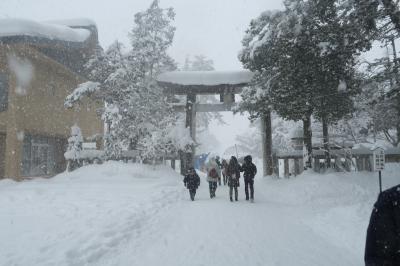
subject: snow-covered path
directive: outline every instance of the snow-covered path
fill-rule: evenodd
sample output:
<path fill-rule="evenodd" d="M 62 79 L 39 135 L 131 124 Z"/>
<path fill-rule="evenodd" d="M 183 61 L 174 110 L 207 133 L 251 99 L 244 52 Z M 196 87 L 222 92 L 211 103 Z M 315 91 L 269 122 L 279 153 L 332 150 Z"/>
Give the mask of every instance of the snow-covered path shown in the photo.
<path fill-rule="evenodd" d="M 244 201 L 244 189 L 242 184 L 239 191 L 239 202 L 229 202 L 227 186 L 218 187 L 216 199 L 209 199 L 207 182 L 203 179 L 195 201 L 191 201 L 179 175 L 166 167 L 153 168 L 148 166 L 117 163 L 109 163 L 99 166 L 89 166 L 67 174 L 63 174 L 51 179 L 39 179 L 18 183 L 7 180 L 0 181 L 0 265 L 138 265 L 142 266 L 219 265 L 308 265 L 363 265 L 363 253 L 366 229 L 372 205 L 376 198 L 377 180 L 374 173 L 333 173 L 320 176 L 311 172 L 289 180 L 277 180 L 258 177 L 255 184 L 255 204 Z M 389 187 L 400 182 L 398 175 L 400 165 L 384 171 L 384 186 Z"/>
<path fill-rule="evenodd" d="M 129 250 L 135 263 L 130 265 L 173 265 L 177 266 L 194 265 L 198 266 L 217 265 L 300 265 L 362 265 L 362 260 L 341 247 L 337 246 L 318 235 L 302 223 L 304 216 L 304 212 L 293 206 L 277 205 L 269 200 L 268 195 L 262 191 L 257 191 L 257 202 L 253 204 L 245 201 L 244 196 L 243 186 L 240 187 L 239 196 L 239 201 L 231 203 L 228 199 L 228 187 L 218 187 L 216 199 L 209 199 L 208 184 L 203 180 L 202 185 L 198 192 L 195 202 L 191 202 L 186 194 L 183 202 L 177 203 L 175 207 L 170 209 L 170 213 L 165 218 L 165 223 L 161 227 L 157 237 L 148 242 L 143 242 L 139 250 Z M 129 261 L 117 261 L 113 263 L 124 265 L 129 265 Z M 256 185 L 261 185 L 262 180 L 257 180 Z M 126 253 L 120 258 L 130 258 Z"/>

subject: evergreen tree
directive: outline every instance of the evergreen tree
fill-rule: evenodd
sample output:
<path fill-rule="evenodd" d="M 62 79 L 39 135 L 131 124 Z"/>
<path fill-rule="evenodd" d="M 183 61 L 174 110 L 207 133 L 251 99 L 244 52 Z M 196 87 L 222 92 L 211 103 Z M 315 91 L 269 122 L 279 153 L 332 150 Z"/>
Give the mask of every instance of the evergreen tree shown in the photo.
<path fill-rule="evenodd" d="M 284 11 L 273 12 L 269 11 L 263 12 L 258 18 L 252 21 L 242 42 L 243 48 L 239 57 L 245 67 L 255 72 L 255 76 L 251 87 L 242 93 L 243 100 L 240 109 L 249 111 L 252 117 L 257 117 L 269 114 L 272 108 L 277 111 L 279 115 L 286 119 L 295 120 L 302 120 L 304 124 L 305 139 L 310 157 L 307 164 L 311 166 L 312 145 L 311 144 L 311 116 L 314 108 L 310 105 L 312 94 L 308 83 L 309 79 L 305 70 L 310 67 L 306 59 L 312 56 L 312 50 L 305 45 L 299 45 L 299 41 L 306 43 L 309 38 L 296 39 L 301 30 L 301 22 L 298 14 L 287 9 Z"/>
<path fill-rule="evenodd" d="M 308 37 L 311 38 L 316 53 L 313 59 L 313 63 L 315 67 L 312 74 L 313 78 L 311 83 L 313 92 L 312 103 L 315 117 L 322 122 L 323 130 L 323 142 L 329 168 L 330 164 L 329 141 L 328 129 L 329 125 L 335 123 L 354 110 L 353 101 L 353 97 L 360 92 L 360 83 L 356 76 L 355 68 L 357 63 L 356 59 L 360 51 L 370 46 L 369 42 L 365 40 L 364 36 L 359 34 L 356 25 L 350 23 L 347 13 L 349 8 L 345 5 L 341 5 L 340 1 L 334 0 L 326 1 L 315 0 L 310 1 L 303 18 L 303 27 L 307 29 Z"/>
<path fill-rule="evenodd" d="M 400 35 L 400 31 L 396 30 L 395 25 L 389 23 L 388 18 L 382 17 L 381 22 L 378 26 L 378 32 L 375 38 L 380 41 L 386 49 L 387 53 L 384 57 L 376 59 L 368 66 L 367 70 L 370 75 L 369 81 L 377 86 L 377 91 L 381 92 L 380 96 L 372 99 L 375 101 L 374 108 L 376 112 L 377 118 L 374 122 L 375 129 L 383 133 L 385 137 L 393 146 L 397 147 L 400 142 L 400 60 L 397 53 L 396 43 L 399 39 Z"/>
<path fill-rule="evenodd" d="M 355 23 L 360 25 L 359 31 L 364 31 L 371 32 L 376 31 L 381 19 L 384 18 L 390 22 L 395 30 L 400 34 L 400 9 L 398 0 L 384 0 L 380 1 L 374 0 L 359 0 L 350 2 L 348 6 L 352 7 L 352 17 L 353 21 L 358 21 Z"/>
<path fill-rule="evenodd" d="M 376 59 L 372 63 L 366 62 L 368 65 L 366 71 L 367 77 L 364 78 L 365 82 L 362 94 L 365 99 L 360 103 L 358 114 L 363 114 L 367 123 L 369 133 L 373 136 L 374 142 L 382 136 L 393 145 L 397 147 L 400 137 L 400 122 L 398 118 L 400 114 L 399 75 L 398 73 L 399 61 L 397 57 L 396 46 L 396 41 L 399 37 L 399 22 L 400 15 L 398 1 L 387 0 L 383 1 L 376 1 L 362 0 L 353 2 L 352 9 L 349 16 L 352 23 L 359 25 L 357 31 L 363 34 L 354 35 L 358 38 L 363 35 L 368 41 L 375 40 L 381 42 L 383 46 L 387 48 L 387 55 Z M 352 123 L 359 124 L 359 121 L 355 118 L 350 120 Z"/>
<path fill-rule="evenodd" d="M 66 105 L 71 106 L 82 99 L 82 97 L 87 96 L 105 103 L 105 107 L 100 110 L 103 119 L 107 125 L 107 129 L 105 137 L 106 143 L 106 155 L 108 159 L 118 159 L 123 149 L 132 149 L 141 150 L 143 155 L 147 157 L 168 152 L 174 149 L 175 141 L 161 139 L 169 135 L 165 132 L 169 128 L 173 128 L 177 121 L 177 117 L 169 103 L 168 98 L 158 86 L 155 77 L 161 72 L 176 69 L 176 64 L 167 54 L 167 50 L 173 39 L 175 28 L 170 25 L 175 16 L 172 8 L 164 9 L 160 8 L 157 1 L 153 1 L 148 10 L 135 14 L 135 24 L 130 34 L 131 42 L 131 50 L 125 51 L 121 44 L 116 42 L 105 52 L 99 52 L 87 65 L 90 81 L 80 85 L 66 100 Z M 157 140 L 152 147 L 151 140 Z M 159 145 L 160 141 L 164 145 Z"/>
<path fill-rule="evenodd" d="M 160 72 L 169 70 L 172 60 L 167 53 L 167 49 L 171 46 L 176 28 L 171 25 L 171 23 L 174 19 L 175 15 L 173 8 L 164 9 L 159 7 L 159 0 L 154 0 L 150 6 L 146 11 L 137 13 L 135 14 L 134 21 L 135 25 L 129 34 L 132 48 L 130 52 L 130 55 L 135 63 L 135 66 L 142 77 L 146 77 L 151 83 Z"/>
<path fill-rule="evenodd" d="M 357 25 L 351 24 L 348 18 L 349 8 L 339 1 L 333 0 L 326 1 L 316 0 L 307 1 L 289 0 L 285 2 L 285 10 L 280 12 L 265 12 L 257 19 L 252 22 L 243 41 L 244 48 L 240 56 L 244 66 L 252 70 L 257 71 L 256 78 L 259 88 L 255 88 L 253 93 L 258 100 L 250 99 L 249 104 L 253 105 L 257 111 L 265 110 L 265 106 L 270 106 L 277 111 L 279 115 L 286 119 L 303 121 L 305 141 L 310 157 L 312 153 L 311 136 L 311 115 L 313 114 L 324 123 L 324 141 L 327 158 L 329 163 L 328 125 L 334 123 L 353 110 L 353 96 L 359 92 L 359 83 L 355 75 L 356 57 L 360 51 L 368 48 L 370 44 L 366 37 L 357 32 Z M 260 88 L 266 92 L 259 93 Z"/>
<path fill-rule="evenodd" d="M 400 142 L 400 99 L 399 94 L 395 93 L 395 89 L 398 85 L 395 77 L 399 74 L 393 71 L 393 61 L 388 60 L 387 62 L 382 65 L 382 60 L 378 59 L 369 69 L 371 74 L 364 89 L 364 93 L 369 93 L 369 97 L 365 104 L 367 110 L 370 116 L 370 126 L 373 130 L 375 138 L 380 136 L 377 134 L 382 134 L 391 145 L 395 147 L 399 146 Z"/>

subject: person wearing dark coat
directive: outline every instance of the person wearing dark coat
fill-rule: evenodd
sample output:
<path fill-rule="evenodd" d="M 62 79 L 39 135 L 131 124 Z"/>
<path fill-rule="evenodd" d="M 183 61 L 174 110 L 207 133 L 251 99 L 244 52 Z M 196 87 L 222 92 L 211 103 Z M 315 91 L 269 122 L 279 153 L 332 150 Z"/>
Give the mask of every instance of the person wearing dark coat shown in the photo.
<path fill-rule="evenodd" d="M 252 163 L 252 159 L 251 155 L 248 155 L 244 157 L 244 162 L 242 166 L 241 167 L 241 172 L 244 172 L 243 177 L 244 175 L 245 190 L 246 200 L 249 200 L 249 187 L 250 189 L 250 199 L 253 203 L 254 199 L 254 178 L 257 172 L 257 170 L 256 166 Z"/>
<path fill-rule="evenodd" d="M 232 203 L 233 199 L 233 190 L 235 190 L 235 201 L 238 201 L 238 188 L 240 185 L 239 179 L 240 177 L 240 166 L 238 162 L 236 157 L 232 156 L 229 162 L 228 166 L 227 171 L 229 190 L 230 200 Z"/>
<path fill-rule="evenodd" d="M 193 167 L 192 167 L 188 169 L 188 172 L 183 181 L 185 186 L 189 191 L 191 200 L 194 201 L 194 196 L 195 198 L 196 191 L 200 184 L 200 178 Z"/>
<path fill-rule="evenodd" d="M 367 232 L 364 261 L 366 266 L 391 266 L 400 265 L 400 185 L 381 192 L 373 208 Z"/>
<path fill-rule="evenodd" d="M 216 165 L 217 164 L 219 169 L 222 170 L 222 163 L 220 162 L 220 158 L 221 157 L 217 156 L 215 158 Z M 221 174 L 218 179 L 218 183 L 220 187 L 222 185 L 221 178 Z"/>
<path fill-rule="evenodd" d="M 225 186 L 228 182 L 228 178 L 226 173 L 227 173 L 228 164 L 226 160 L 224 159 L 223 158 L 221 165 L 222 165 L 221 170 L 222 168 L 223 183 Z"/>

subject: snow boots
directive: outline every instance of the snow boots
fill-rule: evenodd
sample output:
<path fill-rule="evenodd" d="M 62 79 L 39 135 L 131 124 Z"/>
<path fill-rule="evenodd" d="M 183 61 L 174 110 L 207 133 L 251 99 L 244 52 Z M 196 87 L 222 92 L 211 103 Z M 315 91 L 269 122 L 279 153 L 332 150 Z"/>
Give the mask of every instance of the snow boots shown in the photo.
<path fill-rule="evenodd" d="M 226 174 L 223 174 L 223 182 L 224 186 L 227 185 L 228 181 L 228 178 Z"/>
<path fill-rule="evenodd" d="M 249 193 L 250 195 L 250 199 L 254 199 L 254 180 L 250 179 L 251 180 L 246 180 L 245 178 L 245 190 L 246 200 L 249 200 Z M 250 194 L 249 192 L 250 189 Z"/>
<path fill-rule="evenodd" d="M 233 190 L 235 190 L 235 201 L 238 201 L 238 189 L 235 185 L 235 188 L 234 186 L 230 186 L 229 193 L 231 202 L 232 200 L 233 202 Z"/>
<path fill-rule="evenodd" d="M 217 182 L 209 182 L 209 186 L 210 198 L 213 198 L 217 195 L 215 194 L 217 187 Z"/>
<path fill-rule="evenodd" d="M 189 191 L 191 200 L 194 201 L 194 198 L 196 193 L 196 189 L 190 189 Z"/>

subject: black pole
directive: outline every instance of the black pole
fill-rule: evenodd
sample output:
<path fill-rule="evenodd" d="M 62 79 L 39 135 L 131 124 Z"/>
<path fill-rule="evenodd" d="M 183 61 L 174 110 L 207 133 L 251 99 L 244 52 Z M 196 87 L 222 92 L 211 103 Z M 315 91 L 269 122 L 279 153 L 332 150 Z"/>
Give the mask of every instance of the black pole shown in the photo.
<path fill-rule="evenodd" d="M 382 182 L 381 175 L 381 171 L 379 171 L 379 180 L 380 194 L 382 191 Z"/>

